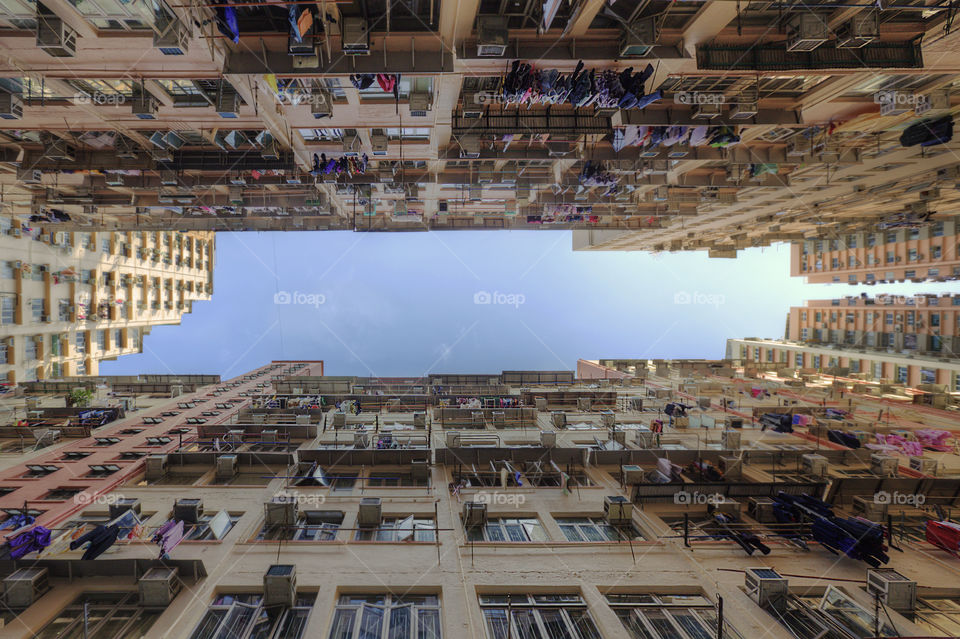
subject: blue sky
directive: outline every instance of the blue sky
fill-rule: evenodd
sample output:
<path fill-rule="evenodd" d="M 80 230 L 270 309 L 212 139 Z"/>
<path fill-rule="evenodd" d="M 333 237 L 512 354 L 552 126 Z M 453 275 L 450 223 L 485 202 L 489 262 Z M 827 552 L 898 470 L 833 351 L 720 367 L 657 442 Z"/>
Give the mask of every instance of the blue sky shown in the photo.
<path fill-rule="evenodd" d="M 654 255 L 638 252 L 573 252 L 570 231 L 462 231 L 410 233 L 300 232 L 273 233 L 218 233 L 213 300 L 195 304 L 180 326 L 158 326 L 145 338 L 144 353 L 101 364 L 101 374 L 168 373 L 215 373 L 232 377 L 274 359 L 324 359 L 328 375 L 392 376 L 450 372 L 491 373 L 507 369 L 574 369 L 577 358 L 723 357 L 726 337 L 783 337 L 787 308 L 807 300 L 861 293 L 949 292 L 951 283 L 886 286 L 811 285 L 789 275 L 789 245 L 742 251 L 738 259 L 709 259 L 705 251 Z"/>

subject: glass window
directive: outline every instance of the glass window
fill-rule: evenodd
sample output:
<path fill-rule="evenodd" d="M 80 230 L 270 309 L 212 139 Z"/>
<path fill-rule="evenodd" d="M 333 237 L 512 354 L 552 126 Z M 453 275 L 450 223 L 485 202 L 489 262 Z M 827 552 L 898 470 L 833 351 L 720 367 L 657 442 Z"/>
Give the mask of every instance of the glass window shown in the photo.
<path fill-rule="evenodd" d="M 715 608 L 705 597 L 698 595 L 677 595 L 665 596 L 653 595 L 611 594 L 606 597 L 608 605 L 614 610 L 631 639 L 658 639 L 662 637 L 668 637 L 672 639 L 712 639 L 717 636 L 717 616 Z M 725 619 L 723 635 L 724 639 L 738 639 L 742 636 Z"/>
<path fill-rule="evenodd" d="M 85 637 L 89 639 L 122 639 L 144 636 L 161 615 L 163 610 L 141 608 L 138 604 L 140 595 L 136 592 L 122 593 L 84 593 L 65 608 L 34 637 L 38 639 L 56 639 Z"/>
<path fill-rule="evenodd" d="M 474 526 L 466 529 L 467 541 L 481 541 L 510 543 L 539 542 L 549 541 L 538 519 L 527 517 L 520 517 L 516 518 L 490 518 L 484 526 Z"/>
<path fill-rule="evenodd" d="M 587 517 L 577 518 L 565 518 L 557 517 L 556 521 L 568 542 L 594 542 L 636 540 L 642 540 L 644 536 L 633 526 L 613 526 L 609 524 L 602 518 L 591 518 Z"/>
<path fill-rule="evenodd" d="M 515 594 L 511 595 L 481 595 L 479 599 L 488 639 L 601 639 L 601 635 L 592 619 L 582 598 L 578 595 L 536 595 Z"/>
<path fill-rule="evenodd" d="M 190 636 L 191 639 L 299 639 L 304 636 L 304 631 L 316 597 L 316 593 L 297 593 L 293 607 L 277 606 L 263 607 L 262 596 L 258 594 L 220 594 L 212 603 L 201 621 Z"/>
<path fill-rule="evenodd" d="M 341 595 L 336 606 L 330 632 L 329 639 L 441 639 L 440 610 L 440 599 L 435 595 L 420 596 L 383 594 L 357 595 Z"/>
<path fill-rule="evenodd" d="M 430 518 L 409 516 L 402 518 L 383 518 L 379 527 L 359 529 L 355 531 L 354 539 L 358 541 L 379 541 L 384 542 L 407 541 L 432 542 L 436 540 L 434 519 Z"/>
<path fill-rule="evenodd" d="M 227 511 L 221 511 L 217 513 L 205 513 L 200 516 L 197 523 L 188 526 L 184 536 L 184 540 L 218 540 L 223 538 L 234 526 L 238 522 L 240 518 L 239 514 L 228 513 Z"/>
<path fill-rule="evenodd" d="M 321 542 L 335 540 L 338 531 L 343 521 L 344 515 L 343 511 L 326 511 L 306 510 L 300 512 L 296 526 L 282 526 L 264 525 L 257 537 L 258 540 L 285 540 L 316 541 Z"/>
<path fill-rule="evenodd" d="M 15 317 L 16 295 L 11 293 L 0 294 L 0 325 L 9 325 L 14 323 Z"/>

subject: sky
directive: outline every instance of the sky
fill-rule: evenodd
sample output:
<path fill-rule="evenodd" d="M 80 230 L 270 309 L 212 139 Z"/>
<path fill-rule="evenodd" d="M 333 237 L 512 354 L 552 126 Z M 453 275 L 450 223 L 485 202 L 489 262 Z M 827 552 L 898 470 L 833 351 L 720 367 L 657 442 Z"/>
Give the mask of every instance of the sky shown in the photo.
<path fill-rule="evenodd" d="M 430 373 L 494 373 L 515 369 L 574 370 L 578 358 L 723 358 L 727 337 L 783 338 L 788 308 L 810 299 L 826 299 L 861 293 L 951 292 L 951 282 L 861 287 L 843 284 L 813 285 L 789 276 L 789 245 L 743 250 L 737 259 L 710 259 L 704 251 L 659 254 L 613 251 L 573 251 L 570 231 L 496 231 L 385 233 L 319 232 L 217 233 L 213 299 L 196 303 L 179 326 L 156 326 L 144 340 L 143 353 L 100 364 L 100 374 L 207 373 L 233 377 L 275 359 L 323 359 L 328 375 L 418 376 Z"/>

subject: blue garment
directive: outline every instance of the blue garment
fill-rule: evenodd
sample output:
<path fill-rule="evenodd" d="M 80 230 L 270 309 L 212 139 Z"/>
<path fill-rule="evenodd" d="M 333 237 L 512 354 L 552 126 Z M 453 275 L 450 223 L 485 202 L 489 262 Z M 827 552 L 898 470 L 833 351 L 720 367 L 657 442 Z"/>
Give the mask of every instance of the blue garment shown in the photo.
<path fill-rule="evenodd" d="M 30 525 L 34 522 L 35 518 L 32 516 L 24 514 L 16 514 L 18 515 L 13 515 L 3 522 L 3 524 L 0 528 L 2 530 L 9 528 L 16 530 L 22 527 Z"/>
<path fill-rule="evenodd" d="M 15 560 L 35 551 L 40 551 L 50 545 L 51 539 L 51 530 L 39 525 L 19 535 L 9 542 L 10 552 L 10 558 Z"/>
<path fill-rule="evenodd" d="M 93 560 L 114 544 L 118 536 L 119 531 L 117 525 L 107 527 L 99 525 L 93 530 L 87 533 L 70 543 L 70 549 L 73 551 L 89 541 L 89 545 L 81 558 L 83 560 Z"/>
<path fill-rule="evenodd" d="M 231 39 L 235 44 L 239 42 L 239 30 L 236 13 L 234 7 L 219 7 L 216 9 L 217 13 L 217 18 L 216 22 L 218 30 L 224 35 Z"/>
<path fill-rule="evenodd" d="M 290 33 L 297 43 L 302 43 L 302 35 L 299 30 L 299 26 L 297 20 L 297 5 L 290 5 L 288 8 L 288 21 L 290 25 Z"/>

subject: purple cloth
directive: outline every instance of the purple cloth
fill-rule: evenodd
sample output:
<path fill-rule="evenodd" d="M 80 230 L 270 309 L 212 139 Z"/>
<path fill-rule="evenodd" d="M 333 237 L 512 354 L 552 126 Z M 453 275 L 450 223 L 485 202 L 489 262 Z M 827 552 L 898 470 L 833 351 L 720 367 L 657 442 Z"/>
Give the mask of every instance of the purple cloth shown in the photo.
<path fill-rule="evenodd" d="M 18 559 L 31 552 L 40 551 L 50 545 L 51 531 L 42 526 L 38 525 L 30 530 L 17 536 L 9 542 L 11 559 Z"/>
<path fill-rule="evenodd" d="M 163 534 L 161 542 L 161 556 L 166 555 L 182 541 L 184 537 L 184 525 L 183 521 L 177 521 L 176 524 L 169 529 Z"/>

